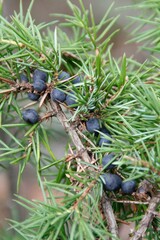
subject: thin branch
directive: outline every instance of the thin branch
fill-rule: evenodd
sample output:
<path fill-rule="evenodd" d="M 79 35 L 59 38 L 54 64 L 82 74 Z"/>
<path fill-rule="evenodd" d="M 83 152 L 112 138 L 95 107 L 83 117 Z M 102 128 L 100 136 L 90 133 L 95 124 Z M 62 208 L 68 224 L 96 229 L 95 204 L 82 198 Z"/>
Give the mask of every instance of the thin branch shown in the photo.
<path fill-rule="evenodd" d="M 86 189 L 75 203 L 72 208 L 71 206 L 71 209 L 74 210 L 78 207 L 78 205 L 81 201 L 82 203 L 82 201 L 87 195 L 94 186 L 95 185 L 97 181 L 95 180 L 94 179 Z"/>
<path fill-rule="evenodd" d="M 91 146 L 95 148 L 95 146 L 90 139 L 85 136 L 78 128 L 77 130 L 78 134 L 82 137 L 84 138 L 82 139 L 85 139 Z"/>
<path fill-rule="evenodd" d="M 1 77 L 0 76 L 0 81 L 7 83 L 11 86 L 13 87 L 10 89 L 1 90 L 0 94 L 1 93 L 3 93 L 15 91 L 19 91 L 30 90 L 30 91 L 34 89 L 33 88 L 32 84 L 28 83 L 30 82 L 24 83 L 17 83 L 16 81 L 12 81 L 12 80 Z"/>
<path fill-rule="evenodd" d="M 112 237 L 118 238 L 118 227 L 116 222 L 115 215 L 114 215 L 112 207 L 109 199 L 106 195 L 105 192 L 102 197 L 102 203 L 103 211 L 104 215 L 107 220 L 108 226 L 110 233 L 114 236 Z"/>
<path fill-rule="evenodd" d="M 92 160 L 88 154 L 87 150 L 86 150 L 81 141 L 76 131 L 75 127 L 71 124 L 69 122 L 67 118 L 61 108 L 60 105 L 52 101 L 51 100 L 51 105 L 52 109 L 56 112 L 57 117 L 61 124 L 69 135 L 70 135 L 71 138 L 73 143 L 78 151 L 79 152 L 81 152 L 81 156 L 84 161 L 88 163 L 91 163 Z"/>
<path fill-rule="evenodd" d="M 74 54 L 70 52 L 66 51 L 64 51 L 63 50 L 62 55 L 66 57 L 75 59 L 79 61 L 80 61 L 80 58 Z"/>
<path fill-rule="evenodd" d="M 72 140 L 72 141 L 76 148 L 78 152 L 81 152 L 81 157 L 84 161 L 88 163 L 92 163 L 92 160 L 88 154 L 87 150 L 86 150 L 81 141 L 75 128 L 72 124 L 70 124 L 67 118 L 63 112 L 59 104 L 52 101 L 51 102 L 51 106 L 52 108 L 56 113 L 58 119 L 66 131 L 70 136 Z M 117 225 L 113 211 L 112 207 L 110 203 L 109 199 L 103 196 L 102 198 L 104 214 L 108 223 L 108 227 L 111 234 L 113 234 L 113 237 L 118 238 L 118 229 Z M 81 200 L 82 200 L 94 185 L 96 180 L 95 179 L 81 196 L 78 201 L 77 201 L 73 207 L 73 209 L 75 209 L 80 201 Z"/>
<path fill-rule="evenodd" d="M 121 200 L 113 199 L 112 197 L 112 201 L 120 203 L 134 204 L 140 205 L 138 204 L 143 205 L 147 205 L 150 203 L 148 201 L 142 202 L 143 201 L 139 201 L 125 200 Z"/>
<path fill-rule="evenodd" d="M 0 76 L 0 81 L 7 83 L 11 85 L 15 85 L 16 83 L 16 82 L 9 79 L 8 79 L 1 77 Z"/>
<path fill-rule="evenodd" d="M 139 228 L 134 234 L 133 238 L 130 240 L 140 240 L 143 236 L 144 238 L 144 235 L 146 231 L 153 219 L 155 214 L 154 213 L 156 209 L 156 208 L 160 202 L 160 193 L 157 194 L 157 195 L 152 198 L 150 202 L 147 210 L 146 213 L 140 223 L 140 227 Z"/>
<path fill-rule="evenodd" d="M 4 94 L 14 92 L 18 91 L 17 90 L 16 88 L 11 88 L 9 89 L 5 89 L 0 91 L 0 94 Z"/>

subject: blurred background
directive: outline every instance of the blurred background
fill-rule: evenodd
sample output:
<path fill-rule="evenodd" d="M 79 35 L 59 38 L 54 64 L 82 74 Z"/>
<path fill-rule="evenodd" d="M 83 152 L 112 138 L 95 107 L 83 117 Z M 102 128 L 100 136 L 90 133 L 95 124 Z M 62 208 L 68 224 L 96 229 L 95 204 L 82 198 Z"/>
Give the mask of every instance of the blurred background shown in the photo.
<path fill-rule="evenodd" d="M 97 24 L 101 20 L 109 6 L 114 2 L 115 3 L 112 11 L 112 15 L 115 16 L 120 15 L 117 24 L 113 27 L 116 29 L 118 28 L 122 30 L 115 36 L 114 41 L 113 53 L 115 57 L 123 56 L 124 51 L 128 56 L 132 55 L 139 60 L 141 61 L 145 60 L 143 54 L 138 54 L 136 44 L 125 44 L 128 39 L 128 35 L 131 29 L 124 30 L 128 22 L 127 16 L 134 16 L 138 14 L 137 10 L 134 11 L 133 8 L 126 6 L 130 6 L 136 1 L 134 0 L 98 0 L 100 1 L 94 0 L 83 0 L 84 4 L 87 10 L 92 3 L 93 10 Z M 49 14 L 55 13 L 70 14 L 71 12 L 66 0 L 35 0 L 32 10 L 32 15 L 36 23 L 52 21 L 53 17 Z M 6 17 L 12 15 L 14 11 L 18 12 L 19 8 L 19 0 L 5 0 L 4 3 L 3 13 Z M 23 4 L 23 9 L 26 11 L 31 1 L 29 0 L 22 0 Z M 73 3 L 79 6 L 79 0 L 72 0 Z M 119 7 L 123 7 L 120 10 Z"/>
<path fill-rule="evenodd" d="M 126 42 L 129 38 L 130 33 L 130 29 L 124 30 L 128 22 L 127 15 L 134 15 L 138 14 L 137 11 L 133 11 L 132 8 L 127 8 L 124 6 L 132 5 L 134 1 L 128 0 L 114 0 L 115 4 L 113 8 L 112 15 L 114 16 L 121 15 L 117 23 L 114 28 L 116 29 L 119 28 L 120 32 L 115 36 L 113 40 L 114 44 L 112 52 L 115 58 L 121 57 L 125 52 L 128 57 L 131 56 L 141 62 L 143 62 L 146 58 L 146 53 L 139 52 L 137 44 L 133 43 L 127 45 Z M 10 166 L 8 170 L 0 170 L 0 228 L 3 229 L 6 227 L 6 218 L 13 218 L 17 215 L 20 220 L 24 219 L 26 214 L 24 210 L 18 206 L 14 205 L 12 200 L 16 192 L 16 188 L 17 174 L 18 170 L 16 167 Z M 36 23 L 52 21 L 54 18 L 49 15 L 55 13 L 59 13 L 70 14 L 71 12 L 67 4 L 67 0 L 35 0 L 32 11 L 32 16 L 35 20 Z M 43 200 L 40 189 L 37 182 L 36 174 L 34 170 L 31 166 L 27 166 L 27 167 L 23 175 L 19 193 L 17 193 L 21 195 L 28 199 L 36 199 Z M 88 8 L 90 4 L 92 4 L 95 17 L 97 24 L 101 19 L 106 11 L 113 1 L 111 0 L 84 0 L 85 7 Z M 5 0 L 3 4 L 3 15 L 7 18 L 12 15 L 14 11 L 19 12 L 19 0 Z M 58 142 L 53 140 L 53 150 L 58 159 L 62 156 L 62 149 L 65 145 L 67 140 L 64 133 L 58 136 Z M 27 0 L 22 0 L 23 4 L 24 11 L 26 11 L 31 1 Z M 126 229 L 123 231 L 123 227 L 122 225 L 121 237 L 123 240 L 128 239 Z M 72 2 L 78 5 L 78 0 L 72 0 Z M 120 11 L 117 7 L 125 7 Z M 5 138 L 4 137 L 1 132 L 1 138 Z"/>

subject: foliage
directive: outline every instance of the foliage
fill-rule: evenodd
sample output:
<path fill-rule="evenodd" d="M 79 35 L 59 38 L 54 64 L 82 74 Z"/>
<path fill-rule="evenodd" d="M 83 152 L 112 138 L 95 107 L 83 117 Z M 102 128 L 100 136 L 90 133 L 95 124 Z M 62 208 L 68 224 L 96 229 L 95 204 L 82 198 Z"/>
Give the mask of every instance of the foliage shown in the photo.
<path fill-rule="evenodd" d="M 35 167 L 38 181 L 44 197 L 44 202 L 30 201 L 17 195 L 17 202 L 29 211 L 29 217 L 23 222 L 11 221 L 11 225 L 23 239 L 68 239 L 72 240 L 79 239 L 107 239 L 113 235 L 107 228 L 107 222 L 101 202 L 103 198 L 103 186 L 100 176 L 106 171 L 102 166 L 102 158 L 105 153 L 115 153 L 116 163 L 117 168 L 113 170 L 125 180 L 136 179 L 137 187 L 145 180 L 149 180 L 153 188 L 148 193 L 144 193 L 144 199 L 138 199 L 138 194 L 130 196 L 124 195 L 120 191 L 115 193 L 106 193 L 111 201 L 116 218 L 126 222 L 135 222 L 137 227 L 144 215 L 153 193 L 160 187 L 160 124 L 160 108 L 159 59 L 156 55 L 150 56 L 147 61 L 142 64 L 124 55 L 118 60 L 113 58 L 111 52 L 112 44 L 111 39 L 118 31 L 110 31 L 119 17 L 109 17 L 113 4 L 111 6 L 98 24 L 95 23 L 93 9 L 86 10 L 81 0 L 79 8 L 69 1 L 67 1 L 74 15 L 65 15 L 65 22 L 60 24 L 57 20 L 49 23 L 35 24 L 30 13 L 33 3 L 31 3 L 26 15 L 24 16 L 21 2 L 19 14 L 15 13 L 9 21 L 1 16 L 0 31 L 0 122 L 1 132 L 7 141 L 0 139 L 0 160 L 2 167 L 8 164 L 18 164 L 19 170 L 17 185 L 18 189 L 24 169 L 28 163 Z M 135 6 L 145 10 L 141 17 L 132 19 L 140 24 L 134 31 L 132 41 L 139 42 L 144 42 L 144 48 L 153 53 L 159 53 L 159 12 L 160 6 L 159 1 L 143 1 Z M 27 93 L 32 91 L 32 74 L 35 69 L 40 69 L 48 73 L 47 89 L 42 95 L 40 101 L 31 103 L 27 98 Z M 85 121 L 94 116 L 99 119 L 101 124 L 111 132 L 112 140 L 111 145 L 98 147 L 99 137 L 87 132 L 85 126 Z M 69 141 L 66 145 L 66 150 L 62 159 L 57 159 L 52 149 L 52 140 L 55 136 L 55 116 L 69 134 Z M 64 104 L 52 103 L 49 97 L 50 92 L 55 87 L 67 93 L 72 90 L 76 96 L 77 108 L 69 108 Z M 41 118 L 37 124 L 31 125 L 23 122 L 21 110 L 31 106 L 38 111 Z M 153 229 L 158 229 L 159 219 L 155 216 L 154 224 L 150 224 L 146 232 L 146 239 L 153 239 Z M 65 81 L 58 81 L 57 76 L 63 70 L 69 72 L 72 77 Z M 72 80 L 75 75 L 82 75 L 84 80 L 76 85 L 72 84 Z M 21 73 L 26 73 L 30 83 L 24 84 L 19 81 Z M 149 29 L 145 30 L 144 25 L 152 25 Z M 70 35 L 65 32 L 64 28 L 69 29 Z M 54 31 L 50 30 L 50 26 L 54 26 Z M 154 232 L 155 236 L 158 240 L 158 233 Z M 123 206 L 127 201 L 127 209 Z M 112 239 L 119 239 L 116 235 Z M 149 17 L 145 18 L 146 11 Z M 56 15 L 58 19 L 62 15 Z M 53 196 L 56 190 L 57 195 Z M 78 140 L 74 142 L 78 135 Z"/>

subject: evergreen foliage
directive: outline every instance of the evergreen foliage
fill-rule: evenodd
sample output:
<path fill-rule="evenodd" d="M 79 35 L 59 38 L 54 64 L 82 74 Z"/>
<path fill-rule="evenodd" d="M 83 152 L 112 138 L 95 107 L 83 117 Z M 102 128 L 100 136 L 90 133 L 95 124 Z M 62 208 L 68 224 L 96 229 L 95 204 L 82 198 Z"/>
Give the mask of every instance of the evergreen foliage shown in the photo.
<path fill-rule="evenodd" d="M 30 213 L 24 222 L 10 220 L 11 227 L 15 229 L 18 235 L 27 240 L 67 240 L 119 239 L 116 224 L 133 222 L 137 225 L 129 237 L 136 240 L 137 229 L 141 229 L 141 221 L 147 213 L 147 209 L 152 200 L 159 199 L 160 173 L 160 101 L 159 42 L 160 30 L 159 26 L 160 4 L 158 0 L 142 1 L 134 6 L 142 10 L 142 16 L 136 18 L 131 17 L 131 25 L 138 21 L 138 27 L 134 29 L 132 41 L 143 43 L 142 48 L 148 50 L 150 54 L 147 61 L 142 64 L 124 55 L 118 60 L 114 59 L 111 52 L 112 44 L 112 38 L 119 30 L 110 31 L 119 17 L 110 17 L 111 6 L 98 24 L 95 23 L 94 14 L 91 7 L 87 11 L 80 0 L 80 9 L 70 1 L 67 1 L 74 15 L 63 15 L 65 22 L 61 23 L 54 21 L 47 23 L 35 24 L 30 12 L 33 5 L 32 1 L 25 16 L 24 15 L 21 1 L 20 12 L 13 15 L 8 22 L 2 15 L 0 19 L 0 129 L 6 140 L 0 138 L 0 162 L 2 167 L 8 164 L 18 164 L 19 170 L 17 185 L 18 190 L 23 172 L 27 164 L 33 164 L 37 176 L 37 180 L 43 193 L 44 201 L 30 201 L 17 195 L 16 201 Z M 138 186 L 135 193 L 128 195 L 123 194 L 121 190 L 114 192 L 109 192 L 103 189 L 104 180 L 103 174 L 115 174 L 124 181 L 134 180 Z M 66 147 L 66 151 L 61 159 L 57 159 L 52 149 L 52 140 L 54 136 L 55 126 L 54 121 L 56 117 L 69 136 L 70 140 Z M 33 75 L 36 68 L 47 74 L 46 89 L 40 94 L 40 98 L 33 102 L 28 99 L 28 93 L 38 93 L 33 88 Z M 154 216 L 144 233 L 146 239 L 158 239 L 160 226 L 157 203 L 154 209 Z M 50 98 L 50 94 L 54 89 L 58 89 L 66 95 L 72 92 L 76 100 L 75 108 Z M 23 120 L 22 112 L 30 107 L 37 111 L 40 120 L 34 124 L 29 124 Z M 100 129 L 93 132 L 88 132 L 85 123 L 92 118 L 99 119 Z M 102 158 L 107 154 L 114 154 L 114 168 L 110 169 L 102 166 Z M 68 77 L 59 81 L 58 77 L 63 71 L 68 73 Z M 100 138 L 107 139 L 107 144 L 99 145 Z M 21 73 L 27 77 L 28 82 L 21 82 Z M 73 84 L 73 79 L 81 75 L 81 80 Z M 70 30 L 70 36 L 64 30 L 64 26 Z M 101 128 L 106 128 L 107 134 L 101 132 Z M 55 26 L 54 31 L 50 30 L 50 26 Z M 108 213 L 114 214 L 111 220 Z M 63 16 L 56 14 L 57 19 Z M 58 192 L 56 197 L 54 191 Z M 109 210 L 105 211 L 107 205 Z M 148 28 L 144 28 L 147 24 Z"/>

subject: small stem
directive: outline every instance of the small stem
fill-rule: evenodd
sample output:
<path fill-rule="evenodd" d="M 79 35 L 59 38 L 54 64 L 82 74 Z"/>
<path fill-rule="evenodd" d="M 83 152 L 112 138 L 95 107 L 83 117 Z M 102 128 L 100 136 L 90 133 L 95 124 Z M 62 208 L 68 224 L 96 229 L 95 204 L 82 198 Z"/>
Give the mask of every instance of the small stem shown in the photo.
<path fill-rule="evenodd" d="M 94 186 L 95 185 L 97 181 L 95 180 L 93 180 L 88 187 L 87 189 L 86 187 L 86 189 L 75 203 L 71 209 L 74 210 L 76 209 L 78 205 L 86 196 Z"/>
<path fill-rule="evenodd" d="M 92 160 L 89 156 L 78 135 L 75 128 L 74 128 L 72 124 L 70 124 L 67 118 L 61 108 L 59 104 L 52 101 L 51 102 L 51 106 L 52 108 L 56 113 L 58 119 L 66 131 L 70 136 L 72 140 L 73 143 L 78 151 L 79 152 L 81 152 L 81 156 L 84 161 L 91 164 Z"/>
<path fill-rule="evenodd" d="M 160 202 L 160 193 L 158 194 L 152 198 L 150 202 L 147 210 L 146 213 L 140 223 L 140 227 L 139 228 L 134 234 L 133 238 L 130 240 L 138 240 L 143 239 L 141 238 L 145 236 L 144 235 L 147 230 L 147 229 L 152 221 L 154 217 L 154 213 L 156 209 L 156 208 Z"/>
<path fill-rule="evenodd" d="M 78 134 L 72 124 L 70 124 L 64 113 L 61 108 L 59 104 L 52 101 L 51 100 L 51 105 L 52 109 L 56 112 L 56 115 L 58 119 L 66 131 L 70 136 L 72 140 L 72 141 L 76 148 L 78 152 L 81 152 L 81 157 L 85 162 L 90 163 L 92 162 L 92 160 L 89 156 L 78 135 Z M 118 238 L 118 228 L 113 211 L 112 207 L 109 200 L 106 196 L 103 196 L 102 199 L 102 203 L 105 217 L 108 223 L 108 227 L 111 234 L 113 234 L 114 239 L 115 238 Z M 93 180 L 89 186 L 83 193 L 80 197 L 75 203 L 72 208 L 72 210 L 75 210 L 79 203 L 80 202 L 85 198 L 88 193 L 96 183 L 96 180 Z"/>
<path fill-rule="evenodd" d="M 3 82 L 7 83 L 11 85 L 15 85 L 16 84 L 15 81 L 10 80 L 2 77 L 0 77 L 0 80 Z"/>
<path fill-rule="evenodd" d="M 143 205 L 147 205 L 150 203 L 148 201 L 142 202 L 144 201 L 139 201 L 125 200 L 121 200 L 113 199 L 112 197 L 112 201 L 120 203 L 134 204 L 140 205 L 138 204 Z"/>
<path fill-rule="evenodd" d="M 114 238 L 118 238 L 118 227 L 116 222 L 115 215 L 114 215 L 112 207 L 109 199 L 105 194 L 105 192 L 102 197 L 102 202 L 103 212 L 108 224 L 108 228 L 110 233 L 112 234 Z M 111 239 L 113 239 L 112 237 Z"/>

